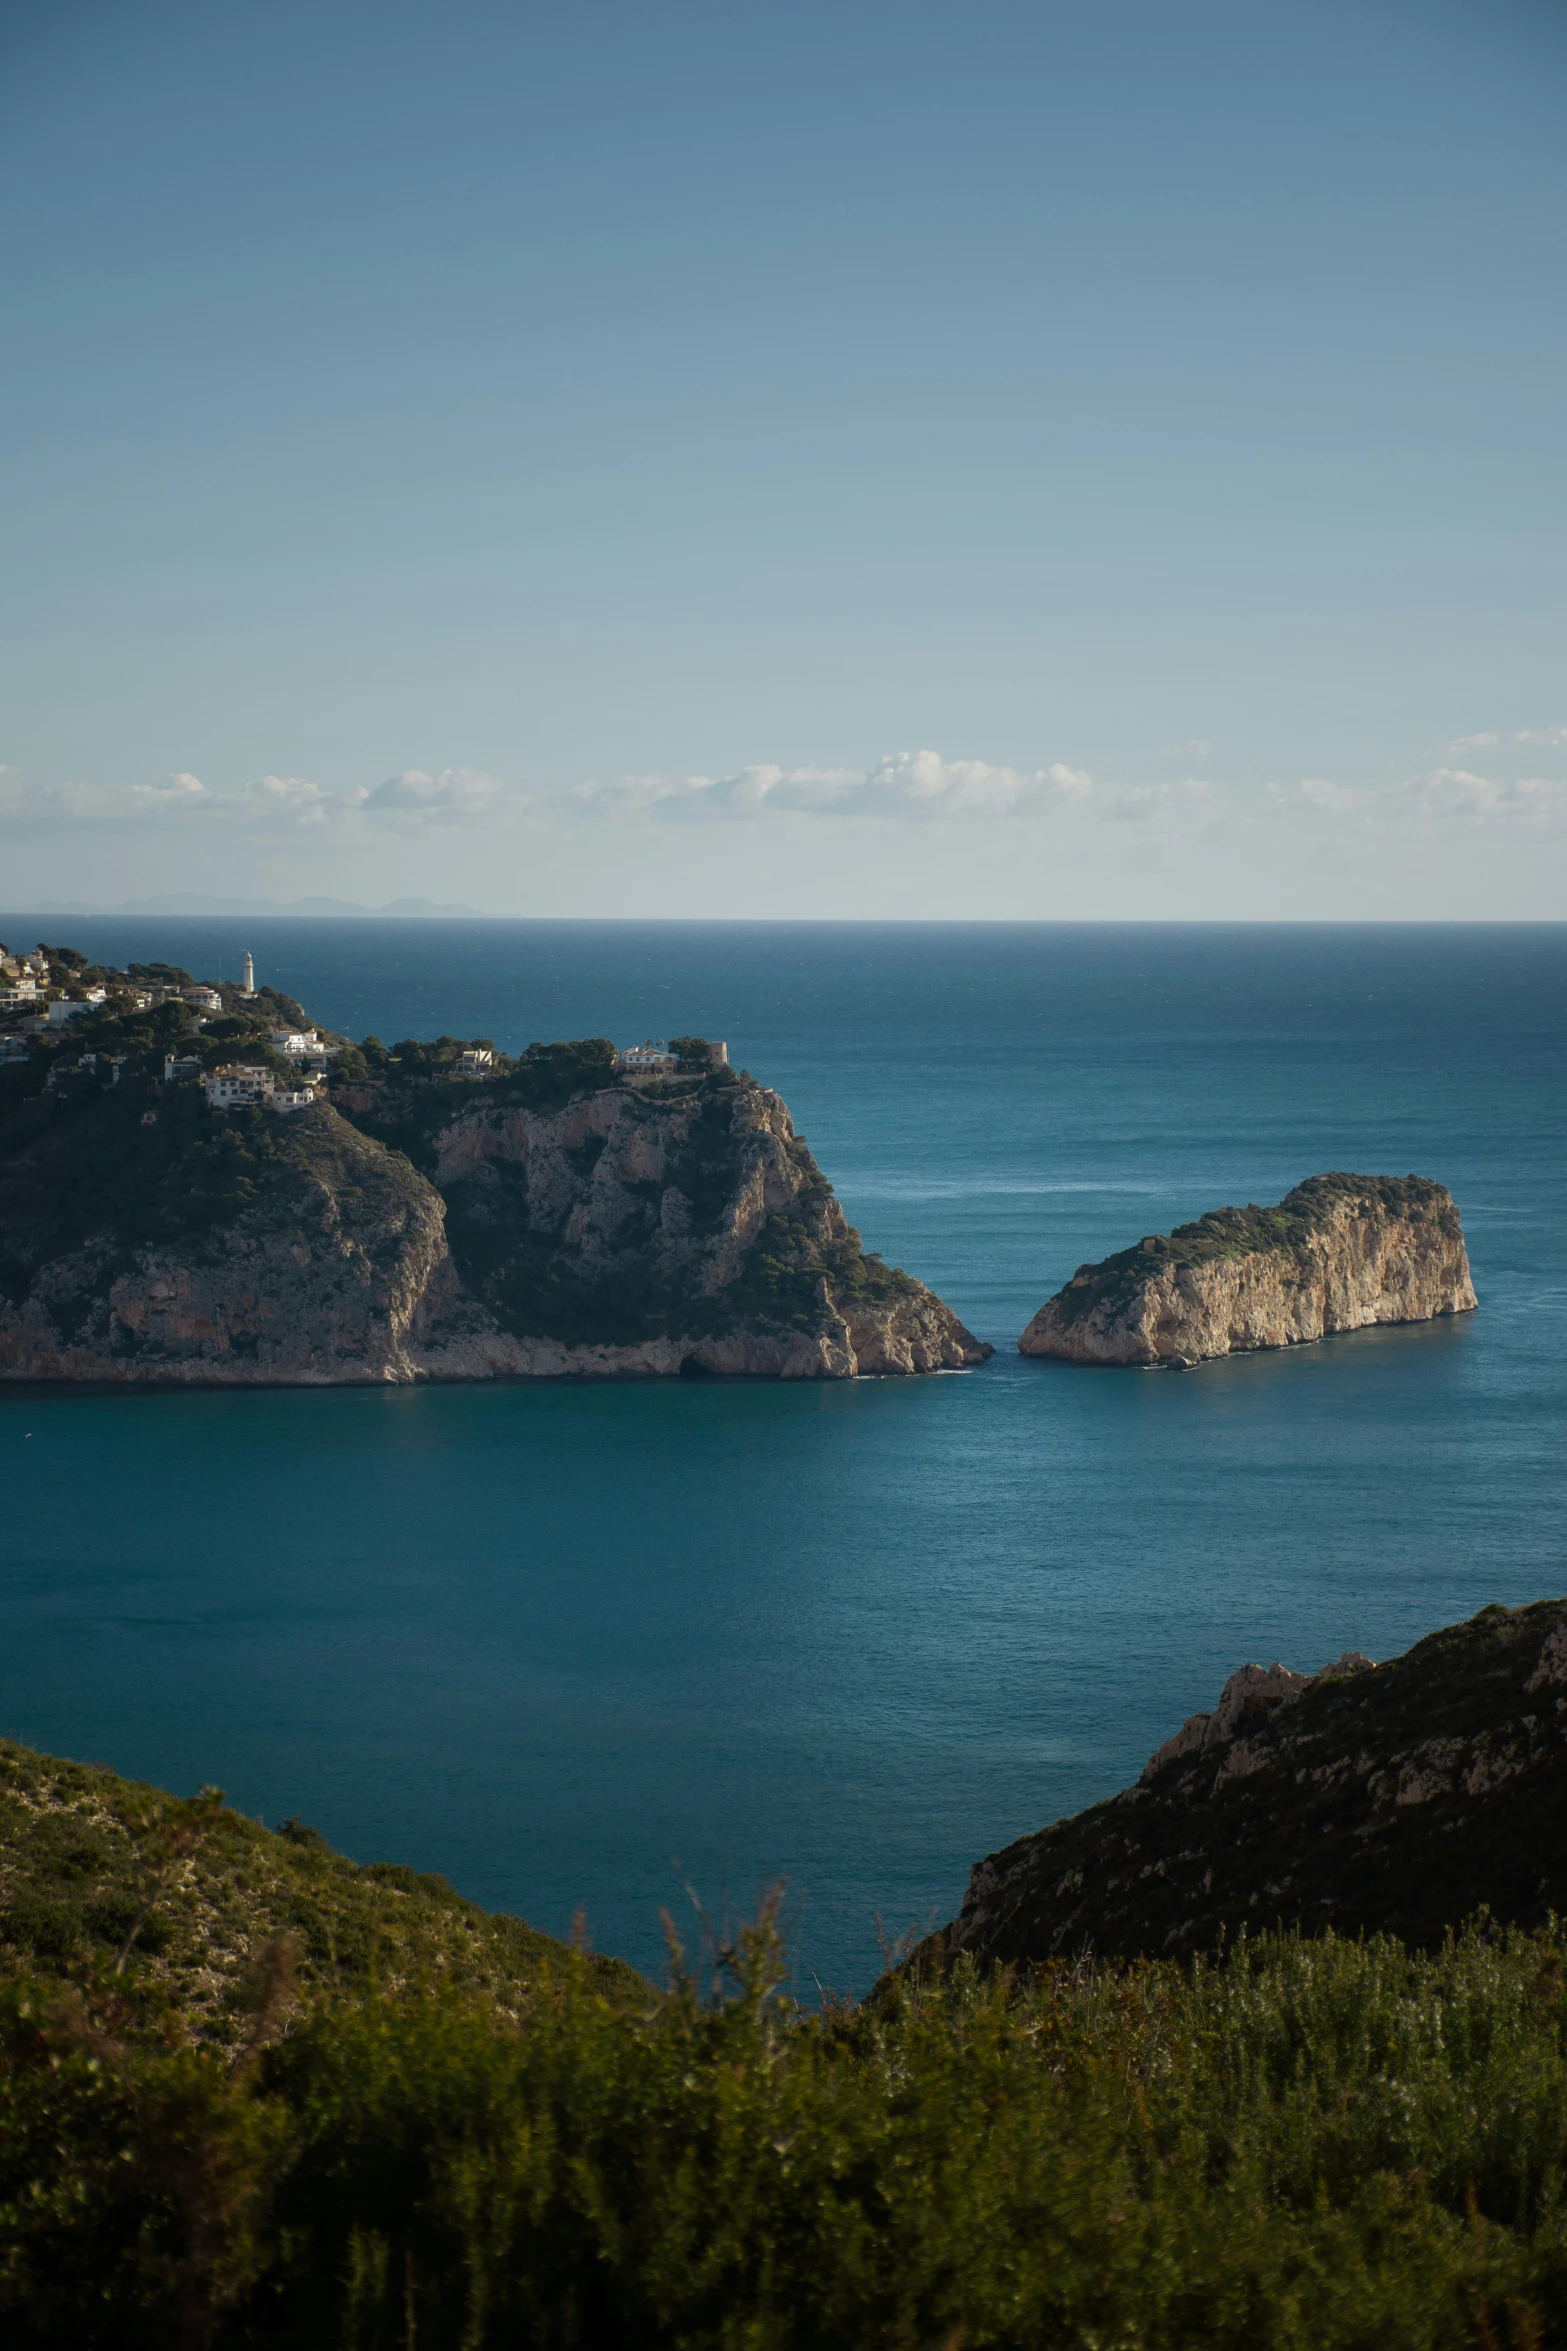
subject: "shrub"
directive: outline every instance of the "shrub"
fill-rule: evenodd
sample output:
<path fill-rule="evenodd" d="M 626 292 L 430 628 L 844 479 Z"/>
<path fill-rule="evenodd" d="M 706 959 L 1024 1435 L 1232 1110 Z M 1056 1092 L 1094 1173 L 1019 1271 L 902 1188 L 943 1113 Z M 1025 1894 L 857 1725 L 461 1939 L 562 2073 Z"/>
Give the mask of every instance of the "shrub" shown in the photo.
<path fill-rule="evenodd" d="M 1054 1968 L 1023 1987 L 958 1966 L 948 1978 L 896 1977 L 868 2003 L 801 2016 L 786 1997 L 770 1912 L 718 1954 L 718 1992 L 677 1951 L 670 1995 L 612 1999 L 586 1959 L 566 1957 L 510 2014 L 434 1979 L 398 1999 L 326 1997 L 279 2040 L 277 2002 L 262 1984 L 246 2041 L 230 2056 L 190 2049 L 167 2014 L 136 2017 L 110 1986 L 65 1995 L 19 1976 L 0 2005 L 0 2302 L 13 2344 L 370 2346 L 415 2341 L 427 2351 L 635 2344 L 678 2351 L 848 2351 L 961 2343 L 967 2350 L 1420 2351 L 1558 2343 L 1567 2324 L 1567 2104 L 1561 1936 L 1469 1932 L 1432 1958 L 1392 1943 L 1259 1939 L 1214 1967 Z"/>

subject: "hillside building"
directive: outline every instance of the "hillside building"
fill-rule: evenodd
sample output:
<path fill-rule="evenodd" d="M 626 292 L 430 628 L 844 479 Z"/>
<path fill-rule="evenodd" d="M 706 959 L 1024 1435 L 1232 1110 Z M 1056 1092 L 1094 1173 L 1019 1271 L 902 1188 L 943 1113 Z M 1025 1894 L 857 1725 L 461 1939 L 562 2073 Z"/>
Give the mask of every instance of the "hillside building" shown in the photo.
<path fill-rule="evenodd" d="M 261 1064 L 226 1064 L 207 1074 L 204 1082 L 207 1102 L 213 1108 L 263 1107 L 281 1112 L 289 1112 L 309 1106 L 316 1100 L 316 1089 L 309 1083 L 294 1087 Z"/>
<path fill-rule="evenodd" d="M 669 1049 L 665 1041 L 649 1039 L 638 1045 L 617 1050 L 614 1065 L 617 1074 L 634 1081 L 652 1081 L 697 1073 L 688 1067 L 683 1070 L 680 1058 Z M 722 1040 L 707 1042 L 707 1067 L 714 1070 L 728 1066 L 727 1044 Z"/>

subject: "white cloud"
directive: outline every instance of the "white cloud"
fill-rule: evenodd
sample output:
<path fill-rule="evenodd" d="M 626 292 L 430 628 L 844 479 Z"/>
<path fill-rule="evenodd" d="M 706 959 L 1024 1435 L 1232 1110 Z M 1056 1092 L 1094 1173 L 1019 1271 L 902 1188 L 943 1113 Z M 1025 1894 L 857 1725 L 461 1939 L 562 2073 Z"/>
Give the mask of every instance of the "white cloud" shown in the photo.
<path fill-rule="evenodd" d="M 1467 766 L 1443 764 L 1391 785 L 1372 789 L 1348 788 L 1322 778 L 1306 778 L 1290 789 L 1271 783 L 1266 792 L 1267 805 L 1278 815 L 1323 820 L 1358 811 L 1364 824 L 1383 832 L 1442 824 L 1469 827 L 1553 829 L 1567 820 L 1567 781 L 1537 777 L 1518 779 L 1497 778 Z"/>
<path fill-rule="evenodd" d="M 1331 780 L 1320 778 L 1303 778 L 1291 791 L 1274 783 L 1266 786 L 1269 803 L 1281 810 L 1297 809 L 1343 811 L 1362 806 L 1367 796 L 1362 790 L 1342 786 Z"/>
<path fill-rule="evenodd" d="M 1506 746 L 1525 748 L 1559 748 L 1567 745 L 1567 724 L 1541 728 L 1523 729 L 1510 733 L 1491 731 L 1477 733 L 1454 739 L 1442 747 L 1449 758 L 1459 758 L 1473 751 L 1495 749 Z"/>
<path fill-rule="evenodd" d="M 435 776 L 412 769 L 372 789 L 329 790 L 308 778 L 267 773 L 233 788 L 211 788 L 191 772 L 178 772 L 159 784 L 39 783 L 0 766 L 0 819 L 30 830 L 87 826 L 109 829 L 199 825 L 232 828 L 247 835 L 318 835 L 367 823 L 398 832 L 469 823 L 499 813 L 508 798 L 507 788 L 494 778 L 469 769 L 448 769 Z"/>
<path fill-rule="evenodd" d="M 156 822 L 208 805 L 212 797 L 197 777 L 181 772 L 156 785 L 107 785 L 67 780 L 56 783 L 37 783 L 14 769 L 0 770 L 0 815 L 23 824 L 45 825 L 60 821 L 116 824 Z"/>
<path fill-rule="evenodd" d="M 1216 796 L 1214 784 L 1204 779 L 1189 778 L 1130 788 L 1117 795 L 1104 810 L 1106 817 L 1119 822 L 1141 823 L 1206 814 L 1213 806 Z"/>
<path fill-rule="evenodd" d="M 750 765 L 725 775 L 634 776 L 539 797 L 472 768 L 407 769 L 374 785 L 333 790 L 305 777 L 266 773 L 235 786 L 212 786 L 185 770 L 153 783 L 40 782 L 0 764 L 0 825 L 21 836 L 170 833 L 261 842 L 366 843 L 372 834 L 410 839 L 462 829 L 496 835 L 519 822 L 746 823 L 774 816 L 858 818 L 900 823 L 1035 818 L 1091 808 L 1113 823 L 1157 830 L 1251 824 L 1262 813 L 1303 826 L 1330 827 L 1352 817 L 1359 827 L 1384 832 L 1441 825 L 1554 831 L 1567 826 L 1567 780 L 1501 774 L 1452 758 L 1396 783 L 1357 787 L 1316 775 L 1266 787 L 1261 795 L 1223 793 L 1200 775 L 1097 791 L 1088 773 L 1059 761 L 1027 771 L 925 750 L 891 753 L 869 767 Z M 1512 735 L 1485 766 L 1518 767 L 1509 746 L 1567 745 L 1567 727 Z"/>
<path fill-rule="evenodd" d="M 1461 768 L 1439 767 L 1407 780 L 1384 804 L 1423 822 L 1445 819 L 1525 824 L 1537 830 L 1555 826 L 1567 818 L 1567 780 L 1532 778 L 1505 782 Z"/>
<path fill-rule="evenodd" d="M 358 803 L 369 820 L 387 819 L 401 829 L 428 825 L 449 826 L 470 824 L 497 814 L 508 800 L 522 806 L 521 795 L 512 795 L 500 780 L 481 771 L 450 767 L 434 775 L 418 769 L 409 769 L 371 789 Z"/>
<path fill-rule="evenodd" d="M 923 750 L 887 755 L 870 769 L 752 765 L 726 776 L 636 777 L 609 784 L 591 782 L 556 798 L 554 808 L 579 815 L 641 814 L 672 821 L 737 820 L 782 813 L 909 819 L 947 819 L 970 816 L 1032 816 L 1084 800 L 1093 790 L 1089 775 L 1060 762 L 1029 772 L 972 760 L 944 761 L 935 751 Z"/>
<path fill-rule="evenodd" d="M 353 803 L 357 795 L 332 795 L 309 779 L 266 775 L 227 793 L 209 795 L 209 807 L 224 820 L 261 828 L 318 829 L 328 826 L 343 809 Z"/>

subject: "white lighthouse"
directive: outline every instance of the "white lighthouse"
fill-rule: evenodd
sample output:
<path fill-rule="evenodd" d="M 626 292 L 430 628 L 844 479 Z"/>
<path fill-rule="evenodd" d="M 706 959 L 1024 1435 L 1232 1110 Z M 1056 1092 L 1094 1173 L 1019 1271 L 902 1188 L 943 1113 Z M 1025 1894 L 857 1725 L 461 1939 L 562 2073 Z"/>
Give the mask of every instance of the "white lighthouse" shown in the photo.
<path fill-rule="evenodd" d="M 252 955 L 248 952 L 244 955 L 243 970 L 243 993 L 248 997 L 255 995 L 254 965 Z"/>

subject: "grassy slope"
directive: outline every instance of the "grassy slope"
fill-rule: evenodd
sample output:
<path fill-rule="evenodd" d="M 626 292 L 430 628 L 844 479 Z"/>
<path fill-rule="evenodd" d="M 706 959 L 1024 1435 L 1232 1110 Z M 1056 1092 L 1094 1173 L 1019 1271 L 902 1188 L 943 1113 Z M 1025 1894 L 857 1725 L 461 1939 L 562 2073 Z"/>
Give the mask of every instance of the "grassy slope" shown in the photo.
<path fill-rule="evenodd" d="M 276 1833 L 225 1807 L 198 1812 L 167 1793 L 96 1767 L 51 1758 L 0 1740 L 0 1941 L 18 1958 L 59 1977 L 88 1979 L 112 1964 L 147 1903 L 122 1980 L 131 1991 L 172 2000 L 193 2033 L 220 2044 L 238 2039 L 246 2028 L 254 1964 L 271 1937 L 290 1937 L 303 1994 L 388 1992 L 410 1982 L 438 1981 L 510 2002 L 536 1971 L 566 1957 L 562 1946 L 513 1917 L 483 1912 L 440 1879 L 394 1864 L 357 1865 L 335 1853 L 308 1827 Z M 607 1984 L 640 1990 L 640 1980 L 617 1961 L 590 1962 Z"/>

